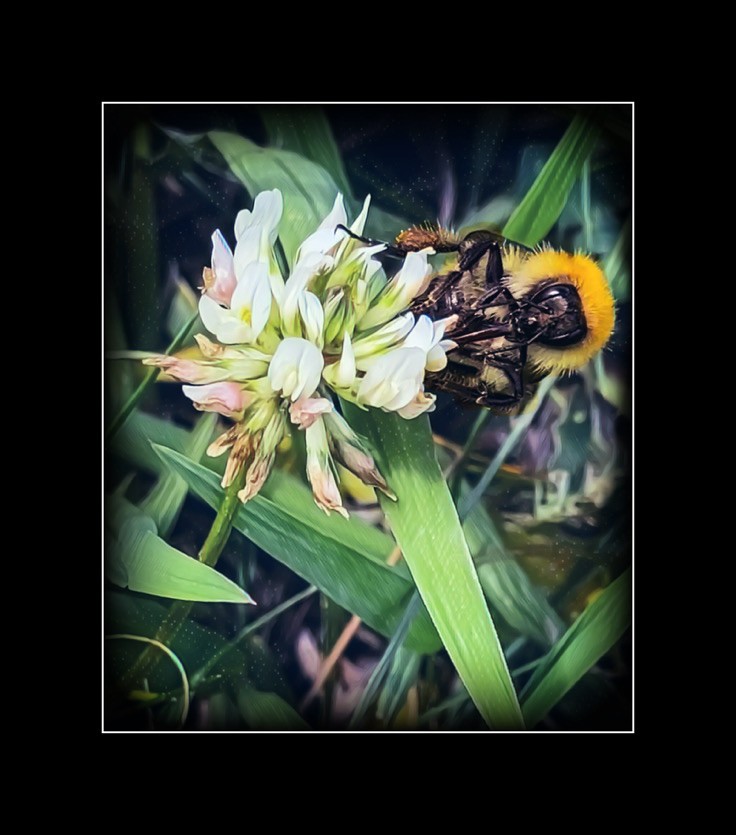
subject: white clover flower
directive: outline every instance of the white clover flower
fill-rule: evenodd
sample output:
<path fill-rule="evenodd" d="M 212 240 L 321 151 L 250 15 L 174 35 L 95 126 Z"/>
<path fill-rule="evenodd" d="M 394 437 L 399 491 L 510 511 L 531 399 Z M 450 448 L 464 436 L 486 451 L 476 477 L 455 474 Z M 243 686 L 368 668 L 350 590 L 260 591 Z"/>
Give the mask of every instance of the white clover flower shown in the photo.
<path fill-rule="evenodd" d="M 401 347 L 380 356 L 372 363 L 359 385 L 357 393 L 358 403 L 389 411 L 397 411 L 408 405 L 416 396 L 422 385 L 426 355 L 422 349 L 414 347 Z"/>
<path fill-rule="evenodd" d="M 425 366 L 426 370 L 435 372 L 443 369 L 447 364 L 446 352 L 458 346 L 451 340 L 442 339 L 446 327 L 458 319 L 455 315 L 433 322 L 427 315 L 422 315 L 416 322 L 413 328 L 406 338 L 403 343 L 403 347 L 417 347 L 423 350 L 426 355 Z"/>
<path fill-rule="evenodd" d="M 365 482 L 392 495 L 367 447 L 335 409 L 331 391 L 363 408 L 380 408 L 410 419 L 434 408 L 435 396 L 424 392 L 424 372 L 441 370 L 447 363 L 446 352 L 456 345 L 442 337 L 452 318 L 433 323 L 426 315 L 417 318 L 407 309 L 432 279 L 427 250 L 408 253 L 400 270 L 389 280 L 376 257 L 386 246 L 366 245 L 336 227 L 343 226 L 362 236 L 371 202 L 369 196 L 350 227 L 343 197 L 339 193 L 330 212 L 298 248 L 289 277 L 283 280 L 273 251 L 284 210 L 282 195 L 277 189 L 257 194 L 252 210 L 240 210 L 234 225 L 236 245 L 233 253 L 219 229 L 212 236 L 211 266 L 205 267 L 199 308 L 202 323 L 219 340 L 215 343 L 202 333 L 196 336 L 201 357 L 153 355 L 145 360 L 185 384 L 184 392 L 199 410 L 214 411 L 236 422 L 207 449 L 210 456 L 230 452 L 222 483 L 226 488 L 240 472 L 245 484 L 238 494 L 244 503 L 256 495 L 266 480 L 279 445 L 290 428 L 306 433 L 307 473 L 318 506 L 347 516 L 339 493 L 334 462 L 339 462 Z"/>
<path fill-rule="evenodd" d="M 427 260 L 428 254 L 434 254 L 434 250 L 427 248 L 417 252 L 409 252 L 401 269 L 387 284 L 374 303 L 357 324 L 358 330 L 365 330 L 388 321 L 408 307 L 413 299 L 424 291 L 430 283 L 432 269 Z"/>
<path fill-rule="evenodd" d="M 268 372 L 268 378 L 274 391 L 294 402 L 304 396 L 308 397 L 313 394 L 320 382 L 324 361 L 321 353 L 315 345 L 302 338 L 294 337 L 287 337 L 279 345 L 271 361 Z"/>

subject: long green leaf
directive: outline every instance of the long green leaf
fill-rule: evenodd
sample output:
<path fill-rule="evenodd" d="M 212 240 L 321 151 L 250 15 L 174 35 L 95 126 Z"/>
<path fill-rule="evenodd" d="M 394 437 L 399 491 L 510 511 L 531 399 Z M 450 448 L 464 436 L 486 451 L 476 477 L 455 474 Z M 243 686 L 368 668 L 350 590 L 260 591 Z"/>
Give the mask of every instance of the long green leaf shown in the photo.
<path fill-rule="evenodd" d="M 524 726 L 516 694 L 452 499 L 435 456 L 428 418 L 423 416 L 407 422 L 395 414 L 372 410 L 366 413 L 350 404 L 343 404 L 351 424 L 370 439 L 379 459 L 381 471 L 398 498 L 398 502 L 380 501 L 428 611 L 459 674 L 485 721 L 495 729 L 517 729 Z"/>
<path fill-rule="evenodd" d="M 153 519 L 161 536 L 167 539 L 177 520 L 188 491 L 186 483 L 181 477 L 168 471 L 160 476 L 156 484 L 140 505 L 141 509 Z M 191 458 L 197 462 L 201 459 L 212 437 L 218 417 L 211 413 L 202 416 L 188 439 L 185 452 Z"/>
<path fill-rule="evenodd" d="M 515 419 L 514 426 L 476 484 L 471 491 L 464 495 L 459 505 L 458 511 L 460 518 L 464 520 L 479 501 L 485 491 L 507 457 L 523 436 L 540 407 L 546 395 L 554 384 L 556 377 L 548 376 L 541 382 L 533 399 L 527 405 L 523 413 Z"/>
<path fill-rule="evenodd" d="M 269 478 L 268 495 L 259 495 L 239 509 L 233 526 L 258 545 L 345 608 L 361 617 L 368 625 L 388 637 L 395 631 L 415 586 L 403 566 L 389 567 L 384 563 L 394 544 L 388 536 L 356 519 L 346 520 L 336 514 L 326 517 L 314 504 L 307 489 L 286 474 L 274 472 Z M 191 491 L 214 508 L 219 504 L 222 493 L 218 478 L 213 472 L 168 448 L 156 447 L 162 459 L 186 480 Z M 425 609 L 421 606 L 405 642 L 409 648 L 425 653 L 435 652 L 441 644 Z"/>
<path fill-rule="evenodd" d="M 531 638 L 543 645 L 551 645 L 564 632 L 564 624 L 547 600 L 543 592 L 534 586 L 524 570 L 507 550 L 493 521 L 482 503 L 477 503 L 469 512 L 463 523 L 463 530 L 468 546 L 476 564 L 480 582 L 493 613 L 498 614 L 511 626 L 523 635 Z M 451 458 L 441 447 L 437 447 L 436 453 L 444 472 Z M 464 478 L 460 484 L 459 497 L 461 501 L 471 490 Z"/>
<path fill-rule="evenodd" d="M 107 548 L 108 569 L 106 574 L 110 580 L 133 591 L 180 600 L 212 602 L 253 603 L 252 598 L 236 584 L 213 569 L 167 544 L 150 529 L 151 520 L 144 516 L 130 518 L 121 525 L 117 541 Z"/>
<path fill-rule="evenodd" d="M 503 230 L 503 235 L 532 247 L 550 231 L 563 209 L 575 182 L 598 140 L 600 131 L 596 126 L 581 116 L 576 116 L 547 161 L 530 189 L 510 217 Z"/>
<path fill-rule="evenodd" d="M 264 106 L 260 110 L 266 129 L 270 146 L 292 151 L 319 165 L 329 173 L 340 190 L 347 197 L 352 197 L 352 193 L 340 152 L 325 113 L 319 106 L 289 107 L 288 108 L 269 106 Z"/>
<path fill-rule="evenodd" d="M 290 151 L 270 148 L 262 148 L 244 137 L 227 132 L 213 131 L 207 135 L 223 156 L 232 171 L 245 186 L 252 196 L 263 190 L 279 188 L 284 198 L 284 213 L 279 229 L 279 235 L 290 267 L 299 244 L 313 231 L 331 209 L 339 189 L 333 179 L 324 168 Z"/>
<path fill-rule="evenodd" d="M 521 695 L 524 717 L 529 727 L 536 725 L 590 668 L 619 640 L 631 623 L 631 569 L 627 569 L 594 600 L 552 648 L 525 687 Z"/>

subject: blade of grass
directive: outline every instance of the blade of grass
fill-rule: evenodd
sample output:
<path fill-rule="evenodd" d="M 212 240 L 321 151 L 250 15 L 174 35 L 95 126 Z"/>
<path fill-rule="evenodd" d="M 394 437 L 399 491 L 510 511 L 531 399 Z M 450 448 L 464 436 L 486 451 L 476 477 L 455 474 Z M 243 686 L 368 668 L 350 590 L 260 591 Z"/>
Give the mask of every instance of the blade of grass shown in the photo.
<path fill-rule="evenodd" d="M 359 727 L 365 718 L 367 711 L 378 694 L 395 656 L 398 651 L 402 646 L 407 635 L 413 619 L 421 607 L 421 598 L 415 591 L 408 605 L 382 656 L 371 675 L 350 720 L 348 728 L 353 729 Z"/>
<path fill-rule="evenodd" d="M 523 723 L 515 691 L 454 505 L 436 458 L 427 415 L 408 421 L 396 415 L 372 410 L 365 412 L 345 402 L 343 406 L 351 425 L 368 437 L 379 460 L 381 471 L 398 498 L 396 502 L 381 499 L 381 504 L 425 604 L 455 667 L 484 719 L 490 727 L 501 729 L 523 728 Z"/>
<path fill-rule="evenodd" d="M 529 190 L 504 227 L 503 234 L 510 239 L 532 247 L 547 234 L 557 220 L 565 205 L 575 182 L 598 141 L 600 130 L 592 123 L 578 115 L 574 119 L 547 161 Z"/>
<path fill-rule="evenodd" d="M 410 690 L 417 682 L 419 675 L 422 658 L 419 654 L 400 646 L 394 657 L 384 685 L 380 692 L 376 708 L 376 716 L 388 726 L 392 726 L 405 703 Z"/>
<path fill-rule="evenodd" d="M 140 504 L 141 509 L 155 521 L 160 537 L 167 539 L 177 520 L 188 491 L 186 483 L 180 476 L 166 471 L 159 479 L 150 492 Z M 198 461 L 202 458 L 213 435 L 217 422 L 217 415 L 211 413 L 202 416 L 189 437 L 184 453 L 193 460 Z"/>
<path fill-rule="evenodd" d="M 631 623 L 631 569 L 629 568 L 604 590 L 600 596 L 590 604 L 549 652 L 524 688 L 521 695 L 523 712 L 529 728 L 537 725 L 583 675 L 621 638 Z"/>
<path fill-rule="evenodd" d="M 554 384 L 556 377 L 550 375 L 541 382 L 534 397 L 523 412 L 516 420 L 512 429 L 478 481 L 471 491 L 462 499 L 458 508 L 458 516 L 464 521 L 478 502 L 504 462 L 528 428 L 547 394 Z"/>
<path fill-rule="evenodd" d="M 249 635 L 255 632 L 293 606 L 317 592 L 317 587 L 312 585 L 276 606 L 267 613 L 246 626 L 238 632 L 236 636 L 223 646 L 201 667 L 191 676 L 191 685 L 193 689 L 203 680 L 215 665 Z"/>
<path fill-rule="evenodd" d="M 105 440 L 109 442 L 126 422 L 138 402 L 158 376 L 160 372 L 160 368 L 151 368 L 151 369 L 110 423 L 105 434 Z M 189 335 L 191 329 L 195 324 L 199 315 L 197 311 L 184 325 L 165 351 L 166 355 L 174 353 L 183 345 Z"/>

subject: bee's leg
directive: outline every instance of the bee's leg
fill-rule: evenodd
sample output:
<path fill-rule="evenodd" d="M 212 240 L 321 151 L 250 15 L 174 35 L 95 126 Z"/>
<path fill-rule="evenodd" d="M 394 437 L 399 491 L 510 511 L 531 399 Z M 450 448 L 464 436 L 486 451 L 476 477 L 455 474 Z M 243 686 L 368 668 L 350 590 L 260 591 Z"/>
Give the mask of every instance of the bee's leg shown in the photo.
<path fill-rule="evenodd" d="M 515 307 L 519 304 L 510 291 L 503 283 L 504 269 L 500 246 L 496 244 L 494 249 L 490 250 L 488 261 L 486 267 L 486 287 L 491 291 L 498 289 L 498 294 L 492 297 L 496 304 L 505 304 Z M 492 306 L 487 303 L 486 306 Z"/>
<path fill-rule="evenodd" d="M 492 397 L 496 399 L 495 405 L 514 405 L 522 400 L 524 393 L 523 371 L 526 360 L 526 349 L 524 345 L 521 349 L 515 349 L 519 352 L 515 358 L 503 357 L 498 351 L 479 354 L 483 362 L 503 372 L 507 379 L 511 390 L 509 394 L 485 392 L 480 399 Z"/>
<path fill-rule="evenodd" d="M 508 323 L 500 322 L 491 322 L 483 325 L 477 329 L 458 334 L 454 331 L 447 336 L 458 344 L 477 342 L 482 340 L 495 338 L 503 336 L 509 336 L 511 333 L 511 327 Z"/>
<path fill-rule="evenodd" d="M 509 304 L 508 296 L 509 292 L 505 287 L 498 285 L 492 287 L 485 292 L 472 303 L 471 308 L 477 310 L 483 310 L 489 307 L 495 307 L 507 305 Z"/>
<path fill-rule="evenodd" d="M 426 314 L 434 318 L 439 318 L 454 313 L 462 303 L 462 299 L 457 299 L 454 305 L 451 300 L 447 300 L 445 304 L 439 305 L 452 287 L 463 275 L 463 271 L 452 271 L 443 276 L 438 276 L 424 293 L 415 299 L 411 306 L 411 311 L 417 316 Z"/>
<path fill-rule="evenodd" d="M 349 237 L 371 246 L 383 245 L 385 248 L 385 254 L 396 258 L 405 259 L 407 252 L 404 251 L 386 242 L 358 235 L 342 224 L 338 224 L 334 231 L 341 230 L 347 233 Z"/>
<path fill-rule="evenodd" d="M 509 409 L 518 405 L 521 401 L 521 397 L 514 394 L 501 394 L 489 390 L 478 397 L 474 402 L 478 405 L 487 407 L 492 409 L 497 408 Z"/>
<path fill-rule="evenodd" d="M 448 368 L 440 372 L 428 372 L 425 377 L 425 384 L 429 390 L 443 391 L 454 396 L 460 402 L 464 404 L 475 404 L 478 388 L 476 380 L 468 375 L 456 372 Z"/>

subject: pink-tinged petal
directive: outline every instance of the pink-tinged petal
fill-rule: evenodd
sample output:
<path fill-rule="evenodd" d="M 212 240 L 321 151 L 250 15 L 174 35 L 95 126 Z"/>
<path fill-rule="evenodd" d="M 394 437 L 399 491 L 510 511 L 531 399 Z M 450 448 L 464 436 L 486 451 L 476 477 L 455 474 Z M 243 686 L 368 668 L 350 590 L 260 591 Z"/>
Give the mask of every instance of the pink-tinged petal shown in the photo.
<path fill-rule="evenodd" d="M 144 359 L 143 364 L 160 368 L 177 381 L 184 383 L 202 384 L 216 382 L 227 379 L 230 375 L 228 370 L 211 363 L 179 359 L 172 356 L 160 355 Z"/>
<path fill-rule="evenodd" d="M 230 300 L 237 284 L 235 273 L 233 254 L 219 229 L 213 233 L 212 238 L 211 274 L 214 281 L 208 286 L 208 280 L 205 276 L 205 294 L 216 301 L 226 305 L 230 305 Z"/>
<path fill-rule="evenodd" d="M 249 468 L 246 475 L 246 482 L 244 488 L 238 492 L 238 497 L 241 502 L 245 503 L 257 495 L 265 482 L 271 470 L 275 456 L 272 452 L 270 455 L 260 457 L 257 453 L 255 459 Z"/>
<path fill-rule="evenodd" d="M 215 412 L 235 420 L 241 420 L 251 399 L 247 392 L 238 384 L 230 382 L 220 382 L 199 386 L 183 385 L 183 394 L 193 401 L 195 408 L 201 411 Z"/>
<path fill-rule="evenodd" d="M 291 422 L 302 429 L 306 429 L 312 425 L 321 415 L 333 411 L 333 406 L 331 402 L 325 398 L 314 398 L 304 397 L 291 404 L 289 411 Z"/>
<path fill-rule="evenodd" d="M 342 500 L 334 477 L 331 471 L 327 470 L 319 470 L 312 473 L 307 472 L 311 484 L 315 503 L 328 515 L 332 509 L 337 512 L 345 518 L 349 518 L 349 514 L 342 504 Z"/>
<path fill-rule="evenodd" d="M 307 467 L 307 475 L 312 487 L 315 502 L 327 515 L 333 509 L 348 519 L 347 511 L 342 505 L 342 500 L 334 476 L 327 435 L 324 420 L 320 418 L 306 429 Z"/>

